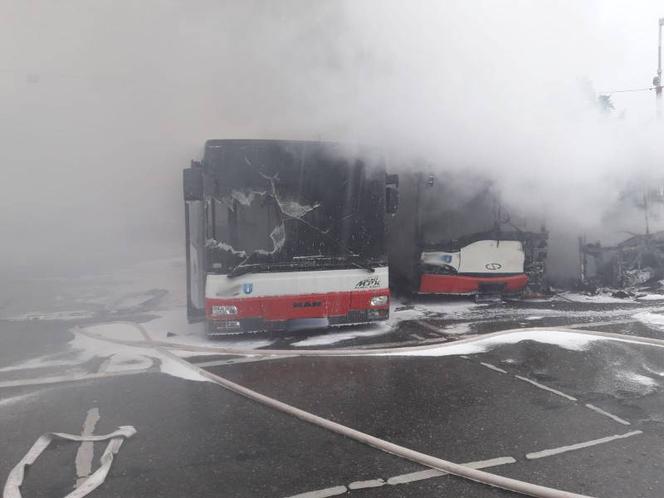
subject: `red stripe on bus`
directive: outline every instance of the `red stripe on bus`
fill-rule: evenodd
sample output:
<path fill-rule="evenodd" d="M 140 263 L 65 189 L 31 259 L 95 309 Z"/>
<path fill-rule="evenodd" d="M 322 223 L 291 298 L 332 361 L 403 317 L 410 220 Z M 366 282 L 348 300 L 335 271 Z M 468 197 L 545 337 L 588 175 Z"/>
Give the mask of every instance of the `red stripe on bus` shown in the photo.
<path fill-rule="evenodd" d="M 235 319 L 250 318 L 262 318 L 266 320 L 285 320 L 303 318 L 322 318 L 336 316 L 346 316 L 351 310 L 389 309 L 389 302 L 382 306 L 370 306 L 371 297 L 390 295 L 389 289 L 373 289 L 369 291 L 358 291 L 276 296 L 267 296 L 236 299 L 230 298 L 206 298 L 206 317 L 211 318 Z M 212 316 L 212 306 L 228 306 L 231 305 L 236 306 L 238 313 L 234 315 Z"/>
<path fill-rule="evenodd" d="M 471 294 L 479 292 L 479 285 L 483 283 L 494 284 L 505 284 L 504 292 L 517 292 L 525 288 L 528 282 L 528 276 L 524 274 L 501 277 L 475 277 L 459 275 L 447 275 L 423 274 L 421 277 L 419 293 L 444 294 Z"/>

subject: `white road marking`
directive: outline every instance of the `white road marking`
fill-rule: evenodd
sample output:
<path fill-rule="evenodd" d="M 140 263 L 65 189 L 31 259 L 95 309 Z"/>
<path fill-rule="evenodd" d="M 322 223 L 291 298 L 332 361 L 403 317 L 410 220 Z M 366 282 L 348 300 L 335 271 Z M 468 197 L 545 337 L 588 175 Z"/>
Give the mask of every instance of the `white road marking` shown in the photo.
<path fill-rule="evenodd" d="M 83 441 L 77 452 L 75 462 L 77 477 L 76 487 L 79 487 L 87 478 L 90 474 L 92 467 L 92 462 L 94 455 L 94 443 L 90 441 Z M 91 436 L 94 432 L 96 425 L 100 418 L 99 409 L 96 406 L 88 411 L 82 429 L 81 436 Z"/>
<path fill-rule="evenodd" d="M 336 486 L 334 487 L 328 488 L 320 490 L 312 491 L 294 495 L 288 498 L 323 498 L 345 494 L 348 492 L 348 488 L 345 486 Z"/>
<path fill-rule="evenodd" d="M 387 480 L 387 484 L 392 485 L 404 484 L 417 481 L 441 476 L 448 475 L 448 473 L 432 469 L 399 475 L 392 477 Z M 477 469 L 486 468 L 503 465 L 516 463 L 515 459 L 511 457 L 499 457 L 492 459 L 465 463 L 461 465 Z"/>
<path fill-rule="evenodd" d="M 615 440 L 627 438 L 636 435 L 642 434 L 643 432 L 639 430 L 635 430 L 624 434 L 611 436 L 575 444 L 552 449 L 549 449 L 526 454 L 526 458 L 530 460 L 542 458 L 580 449 L 597 445 L 610 442 Z"/>
<path fill-rule="evenodd" d="M 27 467 L 31 466 L 54 439 L 61 439 L 78 442 L 87 441 L 105 441 L 110 440 L 100 459 L 101 466 L 85 480 L 80 486 L 66 496 L 70 498 L 81 498 L 92 492 L 102 484 L 107 476 L 115 455 L 119 450 L 124 440 L 133 436 L 137 432 L 133 426 L 120 426 L 117 430 L 109 434 L 84 436 L 53 432 L 44 434 L 38 438 L 28 452 L 12 470 L 6 480 L 3 492 L 3 498 L 21 498 L 20 488 L 23 482 Z"/>
<path fill-rule="evenodd" d="M 349 484 L 348 487 L 349 490 L 352 490 L 381 487 L 387 483 L 384 480 L 379 478 L 379 479 L 368 480 L 362 481 L 356 481 Z"/>
<path fill-rule="evenodd" d="M 589 447 L 635 436 L 644 432 L 637 430 L 623 434 L 610 436 L 598 439 L 561 447 L 526 454 L 526 458 L 530 460 L 549 457 L 562 453 L 573 451 Z M 398 485 L 448 475 L 448 473 L 433 469 L 429 469 L 420 471 L 389 477 L 384 484 L 391 485 Z M 476 469 L 480 469 L 516 463 L 516 459 L 509 457 L 500 457 L 492 459 L 465 463 L 464 466 Z M 320 498 L 328 496 L 334 496 L 345 493 L 344 489 L 352 489 L 352 483 L 348 487 L 344 486 L 340 486 L 296 495 L 288 498 Z M 374 487 L 378 487 L 381 479 L 377 479 L 370 481 L 360 481 L 360 483 L 375 483 Z M 333 494 L 316 494 L 328 492 L 330 490 L 338 490 Z"/>
<path fill-rule="evenodd" d="M 380 478 L 376 479 L 361 481 L 356 481 L 346 486 L 338 486 L 309 492 L 291 496 L 287 498 L 320 498 L 340 495 L 352 490 L 380 487 L 386 485 L 398 485 L 447 475 L 449 473 L 433 469 L 426 470 L 403 474 L 391 477 L 386 481 Z M 493 459 L 464 463 L 463 465 L 471 468 L 478 469 L 516 463 L 515 459 L 511 457 L 501 457 Z"/>
<path fill-rule="evenodd" d="M 578 401 L 576 397 L 571 396 L 549 387 L 539 383 L 535 381 L 528 378 L 517 375 L 515 375 L 515 379 L 516 378 L 529 383 L 539 388 L 553 393 L 557 395 L 572 401 Z"/>
<path fill-rule="evenodd" d="M 489 473 L 479 469 L 475 469 L 416 451 L 354 429 L 316 415 L 260 393 L 210 372 L 195 366 L 162 347 L 156 346 L 156 351 L 164 355 L 200 376 L 204 377 L 224 388 L 276 410 L 329 431 L 351 439 L 389 454 L 409 460 L 422 466 L 444 471 L 459 477 L 485 485 L 531 496 L 558 496 L 563 494 L 570 497 L 590 498 L 584 495 L 567 492 L 537 484 Z"/>
<path fill-rule="evenodd" d="M 150 369 L 137 369 L 135 370 L 130 370 L 114 372 L 106 372 L 87 374 L 56 376 L 0 382 L 0 388 L 13 387 L 22 387 L 29 386 L 50 384 L 72 382 L 111 377 L 147 373 L 156 370 Z"/>
<path fill-rule="evenodd" d="M 598 413 L 608 417 L 619 423 L 620 423 L 624 425 L 631 425 L 631 423 L 617 416 L 603 410 L 591 404 L 586 404 L 585 406 L 590 409 Z"/>
<path fill-rule="evenodd" d="M 537 387 L 556 394 L 572 401 L 578 402 L 578 399 L 532 380 L 528 378 L 517 375 L 513 376 L 527 382 Z M 586 407 L 619 423 L 625 425 L 631 425 L 631 423 L 598 407 L 591 404 L 585 404 Z M 501 373 L 507 374 L 508 372 L 489 363 L 480 362 L 481 365 Z"/>
<path fill-rule="evenodd" d="M 492 364 L 483 362 L 480 362 L 480 364 L 490 369 L 501 373 L 505 374 L 509 373 L 507 371 L 500 368 Z"/>

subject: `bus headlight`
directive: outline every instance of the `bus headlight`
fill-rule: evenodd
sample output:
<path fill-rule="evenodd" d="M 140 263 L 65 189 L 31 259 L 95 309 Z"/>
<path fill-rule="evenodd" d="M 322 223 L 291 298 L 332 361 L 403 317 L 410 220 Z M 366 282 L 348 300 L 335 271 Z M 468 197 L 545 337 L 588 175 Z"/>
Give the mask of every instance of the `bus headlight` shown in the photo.
<path fill-rule="evenodd" d="M 212 316 L 219 316 L 236 315 L 238 311 L 236 305 L 213 305 L 211 311 Z"/>
<path fill-rule="evenodd" d="M 375 306 L 373 307 L 381 306 L 385 306 L 388 302 L 388 296 L 386 295 L 382 295 L 380 296 L 375 296 L 370 299 L 370 306 Z"/>

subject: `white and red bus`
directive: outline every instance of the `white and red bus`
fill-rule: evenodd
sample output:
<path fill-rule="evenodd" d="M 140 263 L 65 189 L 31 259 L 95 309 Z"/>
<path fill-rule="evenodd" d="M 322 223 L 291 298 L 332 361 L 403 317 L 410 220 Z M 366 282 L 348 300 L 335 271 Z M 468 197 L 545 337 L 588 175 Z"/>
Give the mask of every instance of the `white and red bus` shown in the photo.
<path fill-rule="evenodd" d="M 518 228 L 505 212 L 500 213 L 500 204 L 491 182 L 458 173 L 454 175 L 428 174 L 412 168 L 409 173 L 401 174 L 399 187 L 401 200 L 399 211 L 390 222 L 389 239 L 390 270 L 395 286 L 409 293 L 451 295 L 501 295 L 518 294 L 529 288 L 534 294 L 542 291 L 548 234 L 545 230 L 531 231 Z M 519 222 L 525 226 L 526 219 Z"/>
<path fill-rule="evenodd" d="M 186 223 L 188 311 L 190 319 L 206 318 L 209 335 L 233 334 L 251 331 L 278 331 L 309 324 L 333 326 L 371 322 L 388 319 L 390 297 L 386 249 L 385 215 L 398 209 L 397 178 L 386 174 L 380 155 L 334 143 L 320 142 L 266 140 L 207 140 L 202 160 L 183 172 Z"/>

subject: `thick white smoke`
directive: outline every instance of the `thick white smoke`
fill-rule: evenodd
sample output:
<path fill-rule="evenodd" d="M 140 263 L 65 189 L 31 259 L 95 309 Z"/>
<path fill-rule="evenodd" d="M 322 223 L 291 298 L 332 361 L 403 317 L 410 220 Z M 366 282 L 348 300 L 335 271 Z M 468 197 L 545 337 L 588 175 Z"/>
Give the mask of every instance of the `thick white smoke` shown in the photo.
<path fill-rule="evenodd" d="M 199 155 L 206 138 L 293 138 L 338 140 L 374 144 L 396 155 L 424 159 L 444 171 L 479 172 L 495 180 L 507 204 L 518 210 L 543 216 L 556 231 L 617 239 L 640 215 L 615 214 L 622 185 L 632 176 L 656 177 L 663 153 L 651 92 L 613 94 L 614 111 L 603 115 L 596 106 L 597 91 L 647 87 L 656 69 L 657 18 L 663 14 L 655 1 L 543 1 L 417 0 L 278 1 L 148 0 L 131 3 L 77 0 L 70 2 L 3 0 L 0 24 L 0 92 L 4 117 L 0 121 L 0 224 L 3 228 L 2 266 L 38 268 L 103 266 L 128 258 L 179 253 L 183 245 L 180 170 Z"/>

